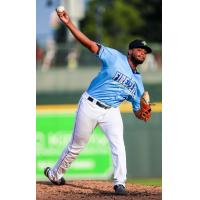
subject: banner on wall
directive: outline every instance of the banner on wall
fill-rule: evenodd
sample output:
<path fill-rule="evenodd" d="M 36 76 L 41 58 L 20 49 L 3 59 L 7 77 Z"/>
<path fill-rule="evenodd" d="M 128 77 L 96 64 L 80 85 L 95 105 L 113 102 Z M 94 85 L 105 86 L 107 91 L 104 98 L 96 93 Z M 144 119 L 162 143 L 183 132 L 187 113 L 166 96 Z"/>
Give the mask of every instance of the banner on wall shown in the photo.
<path fill-rule="evenodd" d="M 70 140 L 72 134 L 74 123 L 75 113 L 63 112 L 59 111 L 59 112 L 49 110 L 45 112 L 41 112 L 37 111 L 36 122 L 36 161 L 36 174 L 37 180 L 47 180 L 43 172 L 45 167 L 48 166 L 53 167 L 57 161 L 62 152 Z M 109 144 L 105 136 L 99 127 L 97 127 L 92 134 L 90 138 L 89 142 L 84 149 L 66 172 L 65 174 L 65 178 L 70 180 L 77 179 L 107 179 L 111 178 L 113 171 L 110 149 Z"/>

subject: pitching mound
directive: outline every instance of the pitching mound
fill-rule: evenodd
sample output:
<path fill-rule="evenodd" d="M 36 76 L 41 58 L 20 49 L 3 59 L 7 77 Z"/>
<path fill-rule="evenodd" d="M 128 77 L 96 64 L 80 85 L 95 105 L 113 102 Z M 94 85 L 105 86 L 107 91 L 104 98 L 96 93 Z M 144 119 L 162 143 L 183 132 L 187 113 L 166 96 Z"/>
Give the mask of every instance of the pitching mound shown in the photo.
<path fill-rule="evenodd" d="M 83 180 L 85 181 L 68 181 L 65 185 L 61 186 L 55 186 L 48 182 L 37 182 L 36 187 L 37 196 L 37 200 L 78 200 L 82 199 L 93 200 L 105 200 L 109 199 L 118 200 L 127 200 L 131 199 L 138 200 L 161 200 L 162 198 L 162 191 L 161 187 L 155 186 L 148 186 L 126 183 L 126 187 L 128 194 L 127 196 L 116 196 L 114 193 L 113 187 L 113 183 L 108 181 L 87 181 Z"/>

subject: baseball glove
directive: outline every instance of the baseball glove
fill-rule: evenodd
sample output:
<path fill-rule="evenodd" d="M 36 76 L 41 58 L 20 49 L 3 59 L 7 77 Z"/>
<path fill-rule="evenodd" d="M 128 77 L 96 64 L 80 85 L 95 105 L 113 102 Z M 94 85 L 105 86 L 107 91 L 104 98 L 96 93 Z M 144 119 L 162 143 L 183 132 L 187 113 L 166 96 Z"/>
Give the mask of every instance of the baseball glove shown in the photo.
<path fill-rule="evenodd" d="M 140 110 L 136 113 L 136 117 L 140 119 L 140 120 L 144 120 L 145 122 L 149 120 L 150 120 L 151 116 L 151 108 L 150 99 L 149 95 L 147 91 L 146 90 L 142 96 L 141 95 L 140 104 Z"/>

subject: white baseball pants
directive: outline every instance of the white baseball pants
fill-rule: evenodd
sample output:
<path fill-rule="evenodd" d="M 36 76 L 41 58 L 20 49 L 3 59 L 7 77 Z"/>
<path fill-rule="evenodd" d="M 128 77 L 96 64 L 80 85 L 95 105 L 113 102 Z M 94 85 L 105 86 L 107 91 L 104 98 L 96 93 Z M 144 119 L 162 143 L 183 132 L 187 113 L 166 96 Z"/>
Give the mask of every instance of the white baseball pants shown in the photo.
<path fill-rule="evenodd" d="M 90 96 L 85 92 L 80 99 L 76 115 L 76 118 L 73 133 L 71 139 L 69 143 L 62 153 L 60 158 L 57 162 L 53 169 L 49 172 L 49 176 L 52 180 L 56 181 L 62 177 L 66 169 L 70 167 L 71 164 L 76 158 L 83 149 L 88 142 L 94 128 L 99 125 L 105 134 L 109 142 L 111 150 L 114 170 L 114 185 L 121 184 L 125 186 L 126 176 L 127 171 L 126 168 L 126 155 L 123 136 L 123 124 L 119 108 L 115 108 L 105 109 L 98 106 L 95 102 L 90 102 L 87 98 Z"/>

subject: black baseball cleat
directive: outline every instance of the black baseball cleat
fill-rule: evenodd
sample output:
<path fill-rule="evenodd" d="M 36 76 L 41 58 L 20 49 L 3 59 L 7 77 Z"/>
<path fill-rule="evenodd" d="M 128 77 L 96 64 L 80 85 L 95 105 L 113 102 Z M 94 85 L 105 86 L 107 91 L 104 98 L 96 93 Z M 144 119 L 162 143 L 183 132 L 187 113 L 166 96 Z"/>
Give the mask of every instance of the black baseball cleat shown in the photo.
<path fill-rule="evenodd" d="M 128 194 L 124 186 L 120 184 L 119 185 L 115 185 L 114 188 L 116 196 L 117 195 L 127 195 Z"/>
<path fill-rule="evenodd" d="M 51 168 L 50 167 L 46 167 L 44 170 L 44 173 L 45 175 L 51 182 L 52 183 L 55 185 L 64 185 L 65 183 L 65 179 L 63 177 L 57 181 L 54 181 L 49 178 L 48 173 L 49 175 L 49 170 L 51 170 Z"/>

